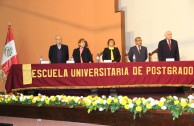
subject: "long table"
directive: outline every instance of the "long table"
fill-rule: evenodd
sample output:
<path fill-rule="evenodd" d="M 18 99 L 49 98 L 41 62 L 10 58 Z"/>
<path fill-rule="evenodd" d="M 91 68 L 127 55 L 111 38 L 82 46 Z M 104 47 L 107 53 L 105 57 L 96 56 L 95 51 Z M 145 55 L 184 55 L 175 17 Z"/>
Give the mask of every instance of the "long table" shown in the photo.
<path fill-rule="evenodd" d="M 29 89 L 78 89 L 101 88 L 114 88 L 137 87 L 164 87 L 168 86 L 173 87 L 177 87 L 181 86 L 190 87 L 194 84 L 194 61 L 181 61 L 177 62 L 139 62 L 109 63 L 94 63 L 72 64 L 18 64 L 12 65 L 7 78 L 6 85 L 6 89 L 7 93 L 14 91 L 24 90 Z"/>

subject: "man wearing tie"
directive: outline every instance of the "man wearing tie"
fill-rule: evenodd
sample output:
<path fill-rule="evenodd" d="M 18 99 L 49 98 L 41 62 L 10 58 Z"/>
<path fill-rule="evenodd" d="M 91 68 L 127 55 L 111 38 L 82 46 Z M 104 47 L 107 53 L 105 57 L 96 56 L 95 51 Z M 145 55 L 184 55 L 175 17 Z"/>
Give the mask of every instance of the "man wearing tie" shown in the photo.
<path fill-rule="evenodd" d="M 172 59 L 173 57 L 173 60 L 178 61 L 180 60 L 179 54 L 179 50 L 177 41 L 173 39 L 172 38 L 172 32 L 170 31 L 166 31 L 165 34 L 165 39 L 160 41 L 158 45 L 158 57 L 159 61 L 166 61 L 166 59 L 170 58 Z"/>
<path fill-rule="evenodd" d="M 131 62 L 145 62 L 147 58 L 147 54 L 148 56 L 147 52 L 147 48 L 143 46 L 142 45 L 142 41 L 141 37 L 136 37 L 135 40 L 135 46 L 131 47 L 129 50 L 128 57 Z"/>
<path fill-rule="evenodd" d="M 56 44 L 51 46 L 50 45 L 49 54 L 49 58 L 51 63 L 66 63 L 66 62 L 69 58 L 68 46 L 67 45 L 63 45 L 62 42 L 62 37 L 60 36 L 56 36 Z"/>

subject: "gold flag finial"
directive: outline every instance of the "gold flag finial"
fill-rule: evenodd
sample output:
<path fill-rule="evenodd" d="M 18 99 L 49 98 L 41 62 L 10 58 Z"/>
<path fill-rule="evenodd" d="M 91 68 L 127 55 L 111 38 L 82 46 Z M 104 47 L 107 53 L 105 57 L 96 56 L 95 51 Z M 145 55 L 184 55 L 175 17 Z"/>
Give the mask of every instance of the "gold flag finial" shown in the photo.
<path fill-rule="evenodd" d="M 10 27 L 11 23 L 10 20 L 8 24 Z"/>

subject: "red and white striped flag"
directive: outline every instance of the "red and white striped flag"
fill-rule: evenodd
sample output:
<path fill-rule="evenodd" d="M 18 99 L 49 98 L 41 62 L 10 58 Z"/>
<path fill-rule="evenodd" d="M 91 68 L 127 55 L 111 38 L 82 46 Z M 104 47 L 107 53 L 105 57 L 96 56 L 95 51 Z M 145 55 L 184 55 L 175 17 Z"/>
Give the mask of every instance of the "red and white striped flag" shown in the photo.
<path fill-rule="evenodd" d="M 8 76 L 9 70 L 10 69 L 12 64 L 18 64 L 18 60 L 17 55 L 15 44 L 12 31 L 11 26 L 12 25 L 8 25 L 8 29 L 6 41 L 3 53 L 1 65 L 4 72 L 6 76 Z"/>

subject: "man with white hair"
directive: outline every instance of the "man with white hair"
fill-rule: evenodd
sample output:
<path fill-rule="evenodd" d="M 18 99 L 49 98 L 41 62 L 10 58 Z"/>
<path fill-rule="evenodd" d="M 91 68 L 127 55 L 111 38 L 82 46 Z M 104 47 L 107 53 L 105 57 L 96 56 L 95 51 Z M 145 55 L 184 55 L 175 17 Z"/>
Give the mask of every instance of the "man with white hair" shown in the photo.
<path fill-rule="evenodd" d="M 174 61 L 179 61 L 180 59 L 179 55 L 179 51 L 178 44 L 176 40 L 172 39 L 172 32 L 170 31 L 166 31 L 165 34 L 165 39 L 160 41 L 158 45 L 158 57 L 159 61 L 166 61 L 168 59 L 174 59 Z"/>
<path fill-rule="evenodd" d="M 62 43 L 62 37 L 59 35 L 55 37 L 56 44 L 51 46 L 50 45 L 49 54 L 49 58 L 51 63 L 67 63 L 65 62 L 69 59 L 69 55 L 68 46 L 63 44 Z"/>

